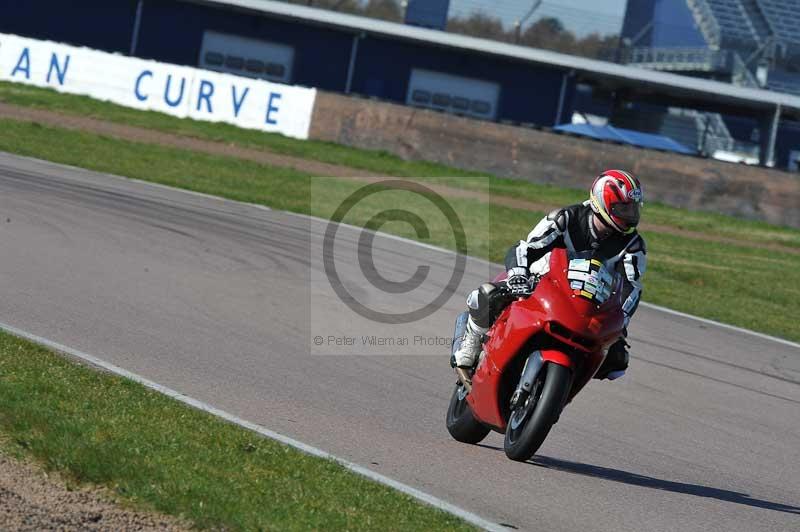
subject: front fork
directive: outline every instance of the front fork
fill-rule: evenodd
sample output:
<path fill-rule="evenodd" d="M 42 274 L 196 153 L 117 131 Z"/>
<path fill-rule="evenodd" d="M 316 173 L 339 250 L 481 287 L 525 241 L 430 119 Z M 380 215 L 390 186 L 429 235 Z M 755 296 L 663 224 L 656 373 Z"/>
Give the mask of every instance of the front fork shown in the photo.
<path fill-rule="evenodd" d="M 563 366 L 568 368 L 574 372 L 575 368 L 573 360 L 566 354 L 557 350 L 536 350 L 527 359 L 518 385 L 511 399 L 511 408 L 512 410 L 517 406 L 524 403 L 524 401 L 531 393 L 537 377 L 546 362 Z"/>
<path fill-rule="evenodd" d="M 537 350 L 532 353 L 526 361 L 517 387 L 512 396 L 510 402 L 511 410 L 514 410 L 518 404 L 522 404 L 527 397 L 529 396 L 533 389 L 533 385 L 544 364 L 541 352 Z"/>

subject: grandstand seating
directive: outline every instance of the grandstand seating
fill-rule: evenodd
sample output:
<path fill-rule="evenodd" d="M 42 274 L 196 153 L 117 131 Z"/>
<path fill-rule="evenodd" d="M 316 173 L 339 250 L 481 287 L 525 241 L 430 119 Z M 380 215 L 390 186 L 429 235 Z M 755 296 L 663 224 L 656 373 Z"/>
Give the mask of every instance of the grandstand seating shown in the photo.
<path fill-rule="evenodd" d="M 716 19 L 722 35 L 722 39 L 721 46 L 729 45 L 738 46 L 749 44 L 760 44 L 761 39 L 749 18 L 740 0 L 703 0 L 707 2 L 711 12 Z"/>
<path fill-rule="evenodd" d="M 759 0 L 739 0 L 740 3 L 757 37 L 758 43 L 763 43 L 767 41 L 773 33 L 771 27 L 766 18 L 759 5 Z"/>
<path fill-rule="evenodd" d="M 790 42 L 800 43 L 800 0 L 686 0 L 698 19 L 710 15 L 714 19 L 713 23 L 718 29 L 723 42 L 709 42 L 710 45 L 718 46 L 731 45 L 742 45 L 754 48 L 764 44 L 772 37 Z"/>
<path fill-rule="evenodd" d="M 800 59 L 800 0 L 673 0 L 676 6 L 684 2 L 694 20 L 694 24 L 706 43 L 706 49 L 693 44 L 677 47 L 673 41 L 668 44 L 651 43 L 649 47 L 628 48 L 620 55 L 624 62 L 645 68 L 675 72 L 686 72 L 726 79 L 737 85 L 759 86 L 754 73 L 758 66 L 768 62 L 772 67 L 767 77 L 766 88 L 781 92 L 800 94 L 800 73 L 796 72 Z M 651 24 L 668 24 L 672 21 L 655 18 Z"/>
<path fill-rule="evenodd" d="M 651 34 L 663 36 L 623 50 L 617 55 L 623 62 L 645 68 L 727 80 L 740 86 L 761 87 L 800 96 L 800 0 L 671 0 L 668 11 L 663 0 L 648 0 L 655 6 L 651 21 Z M 625 110 L 616 113 L 613 121 L 616 125 L 669 136 L 705 155 L 719 152 L 751 154 L 759 148 L 755 143 L 736 142 L 719 114 L 672 108 L 651 113 Z M 707 46 L 698 46 L 697 39 L 689 39 L 683 44 L 674 38 L 687 23 Z M 642 8 L 629 12 L 633 20 L 639 21 L 628 25 L 637 35 L 646 21 L 641 18 Z M 756 70 L 766 65 L 769 69 L 765 78 L 756 76 Z M 689 13 L 688 18 L 679 16 L 680 12 Z"/>
<path fill-rule="evenodd" d="M 800 95 L 800 76 L 796 73 L 791 73 L 776 69 L 774 69 L 769 72 L 767 87 L 772 90 Z"/>
<path fill-rule="evenodd" d="M 756 3 L 765 17 L 768 24 L 773 34 L 780 39 L 792 42 L 800 42 L 800 0 L 751 0 L 751 3 Z"/>
<path fill-rule="evenodd" d="M 618 110 L 613 117 L 613 126 L 648 132 L 668 137 L 689 148 L 693 151 L 704 154 L 712 154 L 718 150 L 733 151 L 734 145 L 734 140 L 720 115 L 716 113 L 706 113 L 688 109 L 670 108 L 665 112 L 657 110 L 649 110 L 638 107 Z"/>

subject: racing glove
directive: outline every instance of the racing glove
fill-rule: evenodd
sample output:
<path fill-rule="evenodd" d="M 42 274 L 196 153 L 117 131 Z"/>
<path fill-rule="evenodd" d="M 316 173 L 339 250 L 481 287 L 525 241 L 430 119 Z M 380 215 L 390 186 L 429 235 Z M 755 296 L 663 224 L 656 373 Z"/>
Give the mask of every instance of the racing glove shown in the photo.
<path fill-rule="evenodd" d="M 532 292 L 528 269 L 521 267 L 514 267 L 508 270 L 506 282 L 509 289 L 514 296 L 529 296 Z"/>

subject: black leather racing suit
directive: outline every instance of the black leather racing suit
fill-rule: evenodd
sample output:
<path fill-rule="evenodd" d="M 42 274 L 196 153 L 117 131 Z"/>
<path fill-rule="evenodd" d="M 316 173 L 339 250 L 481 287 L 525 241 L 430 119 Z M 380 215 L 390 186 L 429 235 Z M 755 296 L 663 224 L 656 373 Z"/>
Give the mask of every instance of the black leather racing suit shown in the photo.
<path fill-rule="evenodd" d="M 505 259 L 506 270 L 517 267 L 523 267 L 532 274 L 543 275 L 549 270 L 550 251 L 556 248 L 564 248 L 571 252 L 595 250 L 600 259 L 609 267 L 615 269 L 625 276 L 623 309 L 626 328 L 639 303 L 643 289 L 641 280 L 646 268 L 646 246 L 642 237 L 635 231 L 629 234 L 615 232 L 600 241 L 596 235 L 592 219 L 594 215 L 588 201 L 551 212 L 536 225 L 527 238 L 509 249 Z M 507 297 L 496 297 L 491 284 L 487 284 L 472 292 L 467 300 L 471 317 L 475 324 L 483 328 L 489 328 L 509 301 Z M 624 349 L 624 340 L 620 340 L 609 352 L 606 366 L 624 369 L 627 365 L 627 353 Z"/>

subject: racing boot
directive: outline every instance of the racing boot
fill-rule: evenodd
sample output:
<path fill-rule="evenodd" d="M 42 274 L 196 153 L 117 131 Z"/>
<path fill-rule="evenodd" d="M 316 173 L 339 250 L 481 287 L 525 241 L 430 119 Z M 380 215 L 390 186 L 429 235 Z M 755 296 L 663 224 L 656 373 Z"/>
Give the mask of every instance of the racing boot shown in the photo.
<path fill-rule="evenodd" d="M 484 328 L 477 326 L 470 316 L 467 322 L 460 344 L 454 354 L 455 362 L 456 367 L 461 368 L 470 369 L 474 366 L 481 351 L 483 337 L 489 328 Z"/>

